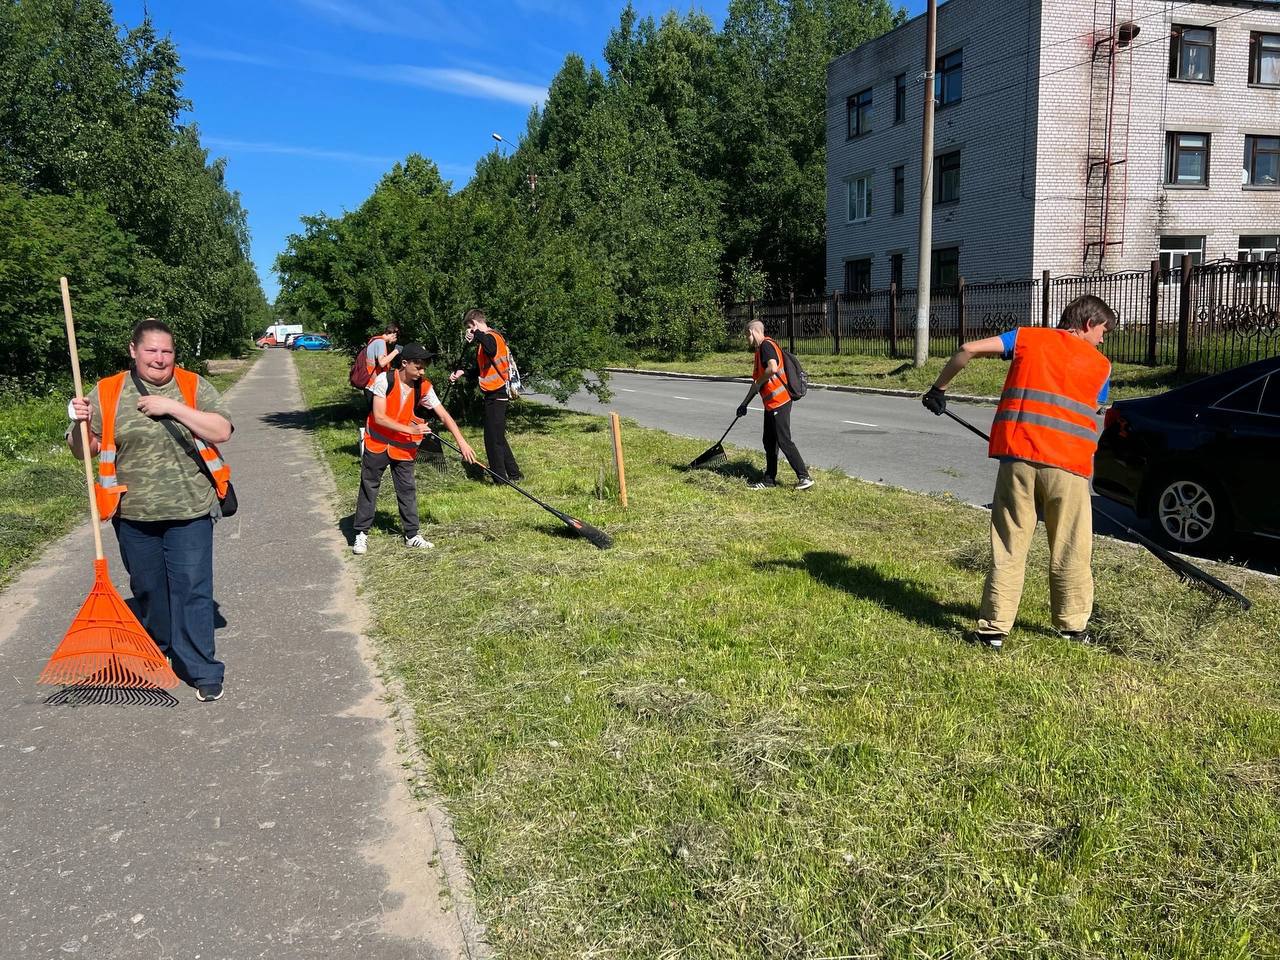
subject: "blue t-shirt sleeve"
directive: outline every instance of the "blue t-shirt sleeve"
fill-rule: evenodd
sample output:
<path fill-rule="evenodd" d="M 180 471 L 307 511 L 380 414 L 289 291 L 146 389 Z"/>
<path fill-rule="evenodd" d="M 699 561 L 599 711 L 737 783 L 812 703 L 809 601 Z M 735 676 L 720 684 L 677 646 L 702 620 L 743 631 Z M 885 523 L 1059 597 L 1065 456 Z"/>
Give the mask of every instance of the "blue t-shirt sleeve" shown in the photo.
<path fill-rule="evenodd" d="M 1109 397 L 1110 385 L 1111 385 L 1110 376 L 1104 382 L 1099 392 L 1097 402 L 1099 406 L 1105 405 Z"/>
<path fill-rule="evenodd" d="M 998 335 L 1003 347 L 1002 359 L 1009 360 L 1013 358 L 1018 331 L 1014 329 Z"/>

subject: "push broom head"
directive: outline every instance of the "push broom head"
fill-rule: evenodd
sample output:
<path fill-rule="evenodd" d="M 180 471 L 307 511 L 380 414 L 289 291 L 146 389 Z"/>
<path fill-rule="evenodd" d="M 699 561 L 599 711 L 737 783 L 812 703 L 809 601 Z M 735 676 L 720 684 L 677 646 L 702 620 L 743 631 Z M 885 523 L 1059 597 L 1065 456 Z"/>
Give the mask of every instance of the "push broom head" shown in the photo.
<path fill-rule="evenodd" d="M 39 677 L 38 682 L 44 684 L 99 688 L 173 689 L 180 682 L 159 649 L 111 584 L 105 559 L 97 559 L 95 563 L 94 585 L 80 611 Z"/>
<path fill-rule="evenodd" d="M 610 549 L 613 545 L 613 539 L 605 532 L 581 520 L 556 511 L 561 520 L 574 532 L 601 550 Z"/>
<path fill-rule="evenodd" d="M 698 469 L 706 467 L 719 461 L 726 458 L 726 451 L 721 443 L 717 443 L 700 455 L 689 464 L 690 469 Z"/>

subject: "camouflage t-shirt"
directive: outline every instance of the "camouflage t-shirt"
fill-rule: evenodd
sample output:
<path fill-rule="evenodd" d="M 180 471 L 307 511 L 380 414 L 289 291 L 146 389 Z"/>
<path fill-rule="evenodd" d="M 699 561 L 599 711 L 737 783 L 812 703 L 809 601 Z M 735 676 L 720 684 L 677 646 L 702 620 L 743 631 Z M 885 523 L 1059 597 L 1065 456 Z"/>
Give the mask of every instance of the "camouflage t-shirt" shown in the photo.
<path fill-rule="evenodd" d="M 119 516 L 136 521 L 188 520 L 209 514 L 216 501 L 216 494 L 208 476 L 173 438 L 161 419 L 151 419 L 137 409 L 139 394 L 130 377 L 125 377 L 115 420 L 116 472 L 119 483 L 128 488 L 120 503 Z M 196 397 L 196 409 L 217 413 L 231 419 L 218 391 L 204 379 L 200 377 Z M 145 384 L 149 393 L 182 401 L 181 392 L 175 378 L 163 387 Z M 93 409 L 91 429 L 100 436 L 103 427 L 97 386 L 88 395 Z M 179 431 L 190 438 L 190 430 L 173 419 Z"/>

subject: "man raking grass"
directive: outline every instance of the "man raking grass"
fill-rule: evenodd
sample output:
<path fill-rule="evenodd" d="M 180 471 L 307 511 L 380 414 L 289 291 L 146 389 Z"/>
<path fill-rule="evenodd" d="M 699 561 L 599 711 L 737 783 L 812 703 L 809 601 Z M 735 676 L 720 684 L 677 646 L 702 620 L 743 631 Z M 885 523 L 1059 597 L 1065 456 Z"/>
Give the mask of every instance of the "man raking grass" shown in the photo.
<path fill-rule="evenodd" d="M 368 550 L 368 531 L 373 523 L 382 475 L 390 467 L 396 492 L 405 546 L 410 548 L 429 549 L 434 545 L 420 535 L 414 465 L 419 444 L 431 431 L 418 410 L 423 409 L 433 412 L 454 437 L 459 453 L 467 463 L 475 463 L 475 455 L 423 372 L 431 354 L 420 344 L 410 343 L 401 350 L 398 364 L 375 378 L 371 383 L 372 407 L 366 419 L 361 466 L 361 481 L 354 521 L 353 554 L 362 555 Z"/>
<path fill-rule="evenodd" d="M 1026 558 L 1039 515 L 1044 517 L 1050 548 L 1050 593 L 1054 626 L 1065 638 L 1090 643 L 1087 627 L 1093 606 L 1094 586 L 1091 568 L 1092 516 L 1089 484 L 1097 442 L 1096 408 L 1107 399 L 1111 365 L 1099 348 L 1116 319 L 1113 309 L 1097 296 L 1085 295 L 1067 304 L 1057 329 L 1025 327 L 994 337 L 965 343 L 944 367 L 933 387 L 922 398 L 923 405 L 937 416 L 946 412 L 945 388 L 974 357 L 1001 357 L 1012 361 L 996 413 L 989 446 L 990 456 L 1000 461 L 991 515 L 992 565 L 986 578 L 974 640 L 997 651 L 1013 627 L 1023 590 Z"/>

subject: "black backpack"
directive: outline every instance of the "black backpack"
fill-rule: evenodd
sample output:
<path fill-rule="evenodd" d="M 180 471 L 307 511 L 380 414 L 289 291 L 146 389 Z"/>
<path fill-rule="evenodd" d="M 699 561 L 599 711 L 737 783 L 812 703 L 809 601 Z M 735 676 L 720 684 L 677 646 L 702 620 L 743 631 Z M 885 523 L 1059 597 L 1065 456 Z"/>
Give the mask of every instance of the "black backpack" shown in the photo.
<path fill-rule="evenodd" d="M 789 351 L 779 346 L 782 356 L 783 368 L 786 376 L 788 393 L 791 399 L 796 402 L 806 396 L 809 389 L 809 383 L 807 374 L 796 356 Z"/>

